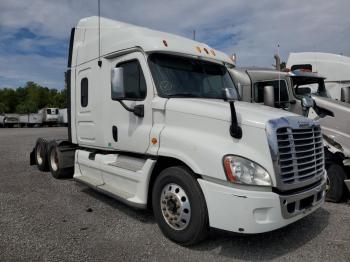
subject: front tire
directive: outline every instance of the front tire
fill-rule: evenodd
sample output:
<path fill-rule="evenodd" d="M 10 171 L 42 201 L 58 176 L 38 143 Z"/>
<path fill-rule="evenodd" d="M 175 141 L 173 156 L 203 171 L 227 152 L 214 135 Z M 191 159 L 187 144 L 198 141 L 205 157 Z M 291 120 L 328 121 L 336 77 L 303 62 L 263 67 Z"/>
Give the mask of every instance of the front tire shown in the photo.
<path fill-rule="evenodd" d="M 209 231 L 209 222 L 207 208 L 204 196 L 198 183 L 192 172 L 186 168 L 181 166 L 175 166 L 164 169 L 157 178 L 154 184 L 152 194 L 152 205 L 155 218 L 161 230 L 166 237 L 173 241 L 185 246 L 192 245 L 197 243 L 205 239 Z"/>
<path fill-rule="evenodd" d="M 327 169 L 327 189 L 326 200 L 332 202 L 338 203 L 339 202 L 343 199 L 345 190 L 344 183 L 345 178 L 346 180 L 346 175 L 344 170 L 340 165 L 333 163 Z"/>
<path fill-rule="evenodd" d="M 63 159 L 63 155 L 59 149 L 59 148 L 56 141 L 51 141 L 48 146 L 48 165 L 51 173 L 54 178 L 59 179 L 67 178 L 71 178 L 73 177 L 74 169 L 73 167 L 64 167 Z"/>

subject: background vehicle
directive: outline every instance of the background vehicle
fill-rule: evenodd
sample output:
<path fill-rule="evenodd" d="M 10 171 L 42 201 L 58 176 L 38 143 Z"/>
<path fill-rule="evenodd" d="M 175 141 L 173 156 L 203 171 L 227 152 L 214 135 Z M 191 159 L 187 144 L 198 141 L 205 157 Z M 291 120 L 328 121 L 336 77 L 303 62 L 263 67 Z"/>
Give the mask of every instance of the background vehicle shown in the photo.
<path fill-rule="evenodd" d="M 63 108 L 65 109 L 59 109 L 59 117 L 58 121 L 60 125 L 64 126 L 68 126 L 68 121 L 67 108 Z"/>
<path fill-rule="evenodd" d="M 57 178 L 72 176 L 74 167 L 74 179 L 137 208 L 152 208 L 159 227 L 168 238 L 183 245 L 191 245 L 205 238 L 210 227 L 242 233 L 259 233 L 273 230 L 294 222 L 309 214 L 321 206 L 324 200 L 326 179 L 321 131 L 317 121 L 260 105 L 238 101 L 237 91 L 226 67 L 234 65 L 226 55 L 202 43 L 174 35 L 107 19 L 101 19 L 101 28 L 97 27 L 100 18 L 92 17 L 81 20 L 71 34 L 67 79 L 67 85 L 70 95 L 68 111 L 68 141 L 49 141 L 39 138 L 31 155 L 31 164 L 36 164 L 41 171 L 50 170 L 52 175 Z M 302 146 L 313 147 L 312 151 L 302 150 Z M 287 134 L 288 129 L 293 132 L 293 137 Z"/>
<path fill-rule="evenodd" d="M 263 104 L 299 114 L 318 120 L 322 127 L 326 156 L 326 164 L 329 181 L 328 180 L 329 190 L 326 197 L 331 201 L 337 202 L 341 201 L 350 189 L 350 174 L 349 170 L 350 162 L 350 105 L 329 98 L 325 86 L 323 77 L 320 77 L 315 74 L 298 70 L 288 73 L 268 69 L 246 68 L 230 70 L 236 85 L 240 86 L 241 98 L 244 101 Z"/>
<path fill-rule="evenodd" d="M 4 127 L 12 127 L 19 126 L 19 115 L 15 114 L 2 114 L 4 115 L 0 116 L 1 126 Z"/>
<path fill-rule="evenodd" d="M 350 93 L 350 57 L 345 56 L 336 54 L 315 52 L 301 52 L 299 53 L 290 53 L 287 62 L 287 68 L 290 68 L 292 71 L 300 69 L 306 70 L 317 73 L 320 75 L 325 77 L 325 85 L 327 92 L 331 98 L 345 102 L 350 103 L 350 100 L 346 101 L 342 98 L 342 92 Z"/>
<path fill-rule="evenodd" d="M 35 113 L 31 113 L 29 114 L 24 114 L 19 116 L 19 120 L 20 124 L 21 127 L 25 126 L 28 127 L 41 126 L 43 122 L 42 119 L 42 114 Z"/>
<path fill-rule="evenodd" d="M 57 108 L 44 108 L 38 111 L 39 116 L 42 120 L 43 125 L 49 125 L 47 126 L 57 125 L 59 117 L 59 109 Z"/>
<path fill-rule="evenodd" d="M 0 114 L 0 127 L 4 127 L 4 122 L 5 114 Z"/>

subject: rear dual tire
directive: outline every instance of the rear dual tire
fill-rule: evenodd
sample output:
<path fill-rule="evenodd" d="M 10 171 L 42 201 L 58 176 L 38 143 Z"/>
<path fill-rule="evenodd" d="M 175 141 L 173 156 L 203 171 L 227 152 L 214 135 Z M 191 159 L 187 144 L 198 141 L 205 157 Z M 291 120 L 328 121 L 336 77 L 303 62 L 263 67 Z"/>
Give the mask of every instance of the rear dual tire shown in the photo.
<path fill-rule="evenodd" d="M 48 142 L 47 140 L 43 138 L 39 138 L 36 143 L 35 148 L 35 162 L 39 170 L 45 172 L 49 171 L 48 161 L 47 154 L 47 150 Z"/>
<path fill-rule="evenodd" d="M 64 162 L 63 155 L 60 150 L 56 141 L 52 141 L 48 142 L 45 138 L 39 138 L 36 143 L 35 150 L 35 162 L 37 166 L 40 171 L 46 172 L 50 171 L 53 177 L 57 179 L 65 178 L 69 178 L 73 177 L 74 167 L 65 167 Z"/>
<path fill-rule="evenodd" d="M 49 169 L 53 177 L 57 179 L 70 178 L 74 177 L 73 176 L 74 171 L 74 167 L 64 167 L 64 164 L 63 155 L 60 150 L 56 141 L 52 141 L 48 144 L 48 148 L 47 155 Z"/>

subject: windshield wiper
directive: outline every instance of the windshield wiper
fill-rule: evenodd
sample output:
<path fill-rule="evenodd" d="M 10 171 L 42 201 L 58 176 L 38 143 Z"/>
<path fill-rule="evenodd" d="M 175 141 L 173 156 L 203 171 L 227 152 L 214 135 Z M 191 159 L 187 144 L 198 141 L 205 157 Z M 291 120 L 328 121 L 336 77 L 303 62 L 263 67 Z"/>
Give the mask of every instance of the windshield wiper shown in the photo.
<path fill-rule="evenodd" d="M 196 98 L 201 97 L 195 94 L 189 93 L 174 93 L 176 94 L 171 94 L 165 95 L 169 98 L 176 97 L 174 98 L 179 97 L 185 97 L 194 98 L 192 97 Z"/>

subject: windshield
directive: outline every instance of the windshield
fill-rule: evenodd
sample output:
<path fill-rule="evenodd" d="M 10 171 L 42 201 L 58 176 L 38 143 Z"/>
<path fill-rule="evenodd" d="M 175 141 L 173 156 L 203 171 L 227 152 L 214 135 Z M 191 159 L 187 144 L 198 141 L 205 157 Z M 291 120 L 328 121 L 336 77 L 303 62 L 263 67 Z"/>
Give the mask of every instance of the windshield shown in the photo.
<path fill-rule="evenodd" d="M 330 98 L 330 96 L 328 93 L 326 87 L 325 89 L 324 79 L 320 78 L 304 77 L 293 77 L 292 79 L 294 91 L 297 96 L 301 97 L 306 96 L 311 94 L 314 95 L 322 97 Z"/>
<path fill-rule="evenodd" d="M 211 62 L 204 61 L 196 59 L 165 54 L 155 53 L 150 56 L 149 62 L 152 74 L 160 97 L 195 97 L 202 98 L 223 99 L 223 88 L 235 88 L 232 80 L 225 66 Z"/>

